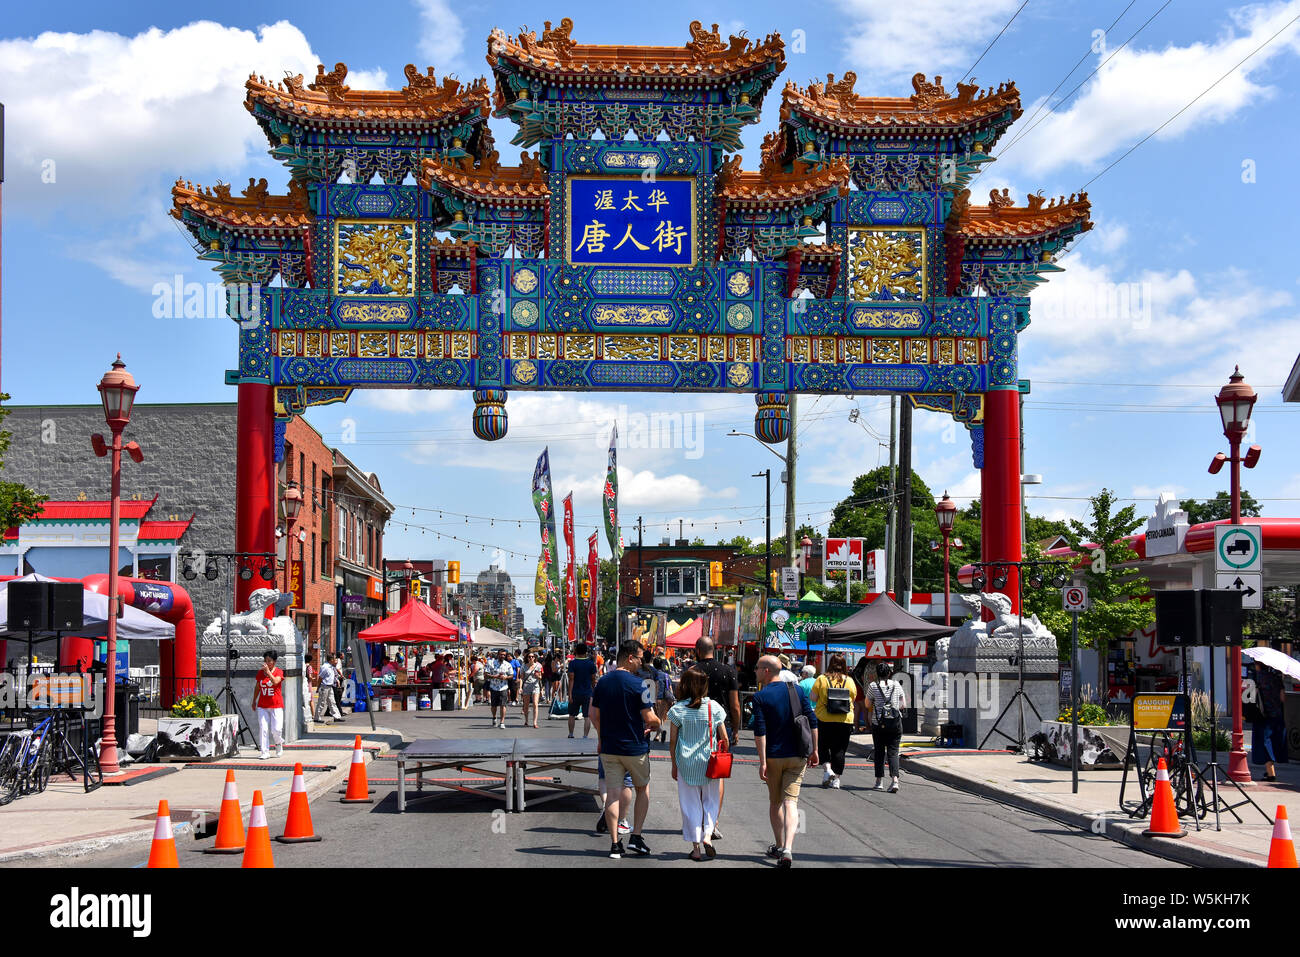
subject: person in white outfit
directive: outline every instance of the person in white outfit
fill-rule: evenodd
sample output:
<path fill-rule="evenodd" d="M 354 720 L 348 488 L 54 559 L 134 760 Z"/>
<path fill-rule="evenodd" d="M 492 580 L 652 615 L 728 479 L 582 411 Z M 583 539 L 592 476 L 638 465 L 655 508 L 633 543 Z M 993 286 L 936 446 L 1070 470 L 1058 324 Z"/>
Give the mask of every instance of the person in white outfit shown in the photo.
<path fill-rule="evenodd" d="M 701 669 L 692 667 L 683 673 L 681 680 L 681 698 L 668 710 L 667 719 L 670 728 L 672 775 L 677 783 L 684 839 L 693 846 L 688 856 L 695 861 L 714 858 L 716 854 L 712 841 L 721 801 L 721 780 L 706 776 L 709 759 L 714 750 L 727 751 L 726 710 L 708 697 L 708 675 Z"/>
<path fill-rule="evenodd" d="M 334 720 L 342 720 L 342 714 L 337 704 L 334 692 L 335 687 L 339 680 L 339 674 L 327 658 L 322 663 L 320 670 L 320 676 L 315 720 L 322 723 L 326 715 Z"/>
<path fill-rule="evenodd" d="M 266 761 L 270 756 L 269 745 L 273 739 L 276 757 L 282 756 L 284 703 L 283 692 L 283 671 L 277 667 L 278 653 L 273 649 L 268 649 L 264 655 L 264 665 L 256 675 L 254 705 L 258 717 L 261 759 Z"/>

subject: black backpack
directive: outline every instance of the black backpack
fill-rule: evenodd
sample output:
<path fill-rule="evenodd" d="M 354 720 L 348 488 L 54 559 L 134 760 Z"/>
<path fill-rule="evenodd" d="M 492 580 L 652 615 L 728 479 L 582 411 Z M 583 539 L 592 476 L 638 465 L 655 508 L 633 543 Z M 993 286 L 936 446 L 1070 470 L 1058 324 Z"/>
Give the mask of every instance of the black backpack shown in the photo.
<path fill-rule="evenodd" d="M 827 676 L 827 688 L 825 704 L 825 709 L 828 714 L 848 714 L 852 713 L 853 697 L 843 676 L 837 676 L 846 683 L 839 686 L 830 685 L 831 677 Z"/>
<path fill-rule="evenodd" d="M 879 709 L 875 717 L 876 722 L 882 730 L 892 733 L 902 733 L 902 715 L 900 710 L 892 704 L 894 687 L 892 680 L 887 693 L 878 680 L 875 685 L 880 692 L 884 703 Z"/>

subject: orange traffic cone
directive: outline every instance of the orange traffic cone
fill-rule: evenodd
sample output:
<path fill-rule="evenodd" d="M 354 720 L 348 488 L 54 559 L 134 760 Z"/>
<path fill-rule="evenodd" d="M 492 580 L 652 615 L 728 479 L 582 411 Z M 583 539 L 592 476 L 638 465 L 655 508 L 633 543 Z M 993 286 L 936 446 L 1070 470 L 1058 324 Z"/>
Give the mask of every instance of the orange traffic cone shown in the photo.
<path fill-rule="evenodd" d="M 261 790 L 254 791 L 247 834 L 247 841 L 242 864 L 242 868 L 273 868 L 274 864 L 271 850 L 269 830 Z"/>
<path fill-rule="evenodd" d="M 168 804 L 167 800 L 161 800 L 158 808 L 153 839 L 147 864 L 147 868 L 178 868 L 179 864 Z"/>
<path fill-rule="evenodd" d="M 224 854 L 242 853 L 245 849 L 245 835 L 237 792 L 234 770 L 228 770 L 225 782 L 215 842 L 213 846 L 205 849 L 205 853 Z"/>
<path fill-rule="evenodd" d="M 321 841 L 321 836 L 314 834 L 301 762 L 295 765 L 287 818 L 284 833 L 274 839 L 282 843 L 300 843 Z"/>
<path fill-rule="evenodd" d="M 1268 868 L 1298 868 L 1296 852 L 1289 825 L 1286 806 L 1278 804 L 1268 860 Z"/>
<path fill-rule="evenodd" d="M 1165 759 L 1161 757 L 1158 762 L 1156 780 L 1153 794 L 1152 813 L 1148 829 L 1142 832 L 1144 836 L 1157 837 L 1180 838 L 1186 836 L 1187 832 L 1179 822 L 1172 789 Z"/>
<path fill-rule="evenodd" d="M 361 735 L 356 735 L 355 740 L 346 793 L 341 799 L 341 803 L 374 803 L 373 799 L 369 797 L 370 791 L 365 766 L 361 740 Z"/>

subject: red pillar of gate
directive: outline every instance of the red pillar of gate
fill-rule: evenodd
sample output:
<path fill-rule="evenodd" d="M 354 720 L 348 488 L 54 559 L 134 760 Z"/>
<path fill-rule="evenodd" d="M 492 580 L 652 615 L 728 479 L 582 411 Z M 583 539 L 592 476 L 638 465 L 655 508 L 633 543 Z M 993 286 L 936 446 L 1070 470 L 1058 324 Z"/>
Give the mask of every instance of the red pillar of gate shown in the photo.
<path fill-rule="evenodd" d="M 237 434 L 236 513 L 235 546 L 238 552 L 275 552 L 275 472 L 273 460 L 274 428 L 271 386 L 263 383 L 245 382 L 238 385 Z M 258 587 L 266 587 L 259 574 L 246 581 L 235 573 L 235 611 L 248 611 L 250 594 Z"/>
<path fill-rule="evenodd" d="M 986 392 L 984 410 L 984 465 L 981 476 L 982 558 L 985 562 L 1020 561 L 1022 557 L 1021 522 L 1020 447 L 1019 395 L 1015 389 Z M 1014 611 L 1019 611 L 1018 588 L 1018 568 L 1008 568 L 1006 586 L 1000 589 L 988 588 L 992 591 L 1000 591 L 1010 597 Z"/>

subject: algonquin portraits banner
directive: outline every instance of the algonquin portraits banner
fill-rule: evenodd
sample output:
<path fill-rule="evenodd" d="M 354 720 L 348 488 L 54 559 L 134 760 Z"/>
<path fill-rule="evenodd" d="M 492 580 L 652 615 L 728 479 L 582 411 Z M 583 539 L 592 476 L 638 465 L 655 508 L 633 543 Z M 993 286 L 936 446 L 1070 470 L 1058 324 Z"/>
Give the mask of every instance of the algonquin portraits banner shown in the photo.
<path fill-rule="evenodd" d="M 548 450 L 544 449 L 537 462 L 532 483 L 533 502 L 539 518 L 542 549 L 540 568 L 544 569 L 545 587 L 544 619 L 547 629 L 557 636 L 561 633 L 562 615 L 560 605 L 559 561 Z"/>
<path fill-rule="evenodd" d="M 615 424 L 611 436 L 608 454 L 607 474 L 602 495 L 603 509 L 606 535 L 615 563 L 620 562 L 623 552 L 619 535 L 618 514 L 618 486 L 616 457 L 617 435 L 617 424 Z"/>
<path fill-rule="evenodd" d="M 564 533 L 568 559 L 565 586 L 566 603 L 564 620 L 566 640 L 571 644 L 577 641 L 577 600 L 573 511 L 571 491 L 564 501 Z"/>

